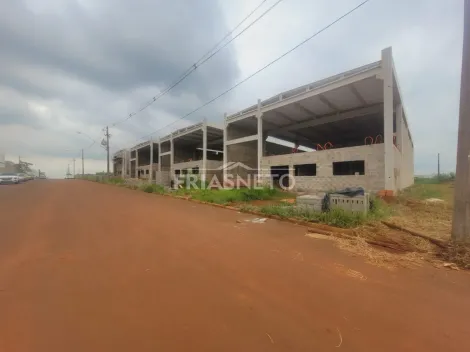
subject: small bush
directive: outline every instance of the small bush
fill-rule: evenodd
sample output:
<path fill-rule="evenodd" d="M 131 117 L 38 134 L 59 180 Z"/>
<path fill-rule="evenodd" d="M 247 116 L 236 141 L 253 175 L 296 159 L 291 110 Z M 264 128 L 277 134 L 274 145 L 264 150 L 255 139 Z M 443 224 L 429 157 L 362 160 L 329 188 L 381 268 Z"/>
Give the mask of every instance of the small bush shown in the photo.
<path fill-rule="evenodd" d="M 143 185 L 139 188 L 143 191 L 147 193 L 153 193 L 154 189 L 153 185 L 149 184 L 145 185 Z"/>
<path fill-rule="evenodd" d="M 370 202 L 370 206 L 368 215 L 367 215 L 369 219 L 379 220 L 382 219 L 386 218 L 392 215 L 393 215 L 393 209 L 385 202 L 381 199 L 376 197 L 371 197 Z"/>
<path fill-rule="evenodd" d="M 161 194 L 165 193 L 165 191 L 164 187 L 160 185 L 150 184 L 144 184 L 139 187 L 139 189 L 147 193 L 154 193 Z"/>

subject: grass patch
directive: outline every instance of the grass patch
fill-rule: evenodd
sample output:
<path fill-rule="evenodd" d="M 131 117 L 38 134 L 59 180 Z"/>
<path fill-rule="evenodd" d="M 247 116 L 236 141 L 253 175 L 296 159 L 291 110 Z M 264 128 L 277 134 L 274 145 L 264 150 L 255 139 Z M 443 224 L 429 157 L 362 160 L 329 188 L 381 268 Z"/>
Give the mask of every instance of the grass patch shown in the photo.
<path fill-rule="evenodd" d="M 400 198 L 408 198 L 422 200 L 432 198 L 437 198 L 441 199 L 443 195 L 441 188 L 439 184 L 416 184 L 403 190 L 399 195 Z"/>
<path fill-rule="evenodd" d="M 451 182 L 444 183 L 418 183 L 411 186 L 401 191 L 398 196 L 398 201 L 405 201 L 409 199 L 414 200 L 423 200 L 431 198 L 436 198 L 441 199 L 449 203 L 453 203 L 454 191 L 454 184 Z"/>
<path fill-rule="evenodd" d="M 444 183 L 453 182 L 455 179 L 455 175 L 454 171 L 449 173 L 445 173 L 438 176 L 437 174 L 433 175 L 430 177 L 416 177 L 414 178 L 415 184 L 440 184 Z"/>
<path fill-rule="evenodd" d="M 325 212 L 319 212 L 311 210 L 305 207 L 300 207 L 289 205 L 266 205 L 268 206 L 256 207 L 252 206 L 240 208 L 244 210 L 258 211 L 266 215 L 275 215 L 284 218 L 295 218 L 306 221 L 323 223 L 334 226 L 345 228 L 356 227 L 364 223 L 367 219 L 365 215 L 358 213 L 353 213 L 347 212 L 341 209 L 335 209 Z"/>
<path fill-rule="evenodd" d="M 247 202 L 255 200 L 270 200 L 285 197 L 285 193 L 279 190 L 270 188 L 254 189 L 247 188 L 247 189 L 214 190 L 204 189 L 189 189 L 181 188 L 174 192 L 175 195 L 184 196 L 189 196 L 193 199 L 211 203 L 221 204 L 225 204 L 241 202 Z"/>
<path fill-rule="evenodd" d="M 123 184 L 125 184 L 125 180 L 123 178 L 119 177 L 107 177 L 109 178 L 104 178 L 103 181 L 105 183 L 118 185 Z"/>
<path fill-rule="evenodd" d="M 166 193 L 166 192 L 163 186 L 154 184 L 144 184 L 140 186 L 139 185 L 139 189 L 144 192 L 149 193 L 163 194 Z"/>
<path fill-rule="evenodd" d="M 301 207 L 293 205 L 268 205 L 259 207 L 250 205 L 244 205 L 239 208 L 243 211 L 256 211 L 266 215 L 275 215 L 284 218 L 295 218 L 305 221 L 321 223 L 342 228 L 352 228 L 360 226 L 368 222 L 381 219 L 389 216 L 393 213 L 389 206 L 379 199 L 373 199 L 370 211 L 366 214 L 346 211 L 342 209 L 335 208 L 328 211 L 322 212 L 314 211 L 306 207 Z"/>

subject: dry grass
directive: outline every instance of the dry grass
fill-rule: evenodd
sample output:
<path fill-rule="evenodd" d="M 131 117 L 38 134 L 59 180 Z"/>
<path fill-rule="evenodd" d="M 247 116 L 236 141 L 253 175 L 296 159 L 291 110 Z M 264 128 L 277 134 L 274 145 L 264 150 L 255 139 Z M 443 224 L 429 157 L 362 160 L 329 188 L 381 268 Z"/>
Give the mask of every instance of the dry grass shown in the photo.
<path fill-rule="evenodd" d="M 339 248 L 355 255 L 365 257 L 368 263 L 391 270 L 392 270 L 398 267 L 413 267 L 420 266 L 425 259 L 423 255 L 415 252 L 403 253 L 404 254 L 392 253 L 369 245 L 364 237 L 357 237 L 353 239 L 347 239 L 337 238 L 336 242 Z"/>
<path fill-rule="evenodd" d="M 437 203 L 427 203 L 423 201 L 409 201 L 405 204 L 397 204 L 395 207 L 395 214 L 387 220 L 389 221 L 406 228 L 413 229 L 426 235 L 440 240 L 447 241 L 450 239 L 452 220 L 452 207 L 447 202 Z"/>
<path fill-rule="evenodd" d="M 462 244 L 458 243 L 450 242 L 447 248 L 443 250 L 438 254 L 438 258 L 446 262 L 455 263 L 459 267 L 465 269 L 470 269 L 470 244 Z"/>

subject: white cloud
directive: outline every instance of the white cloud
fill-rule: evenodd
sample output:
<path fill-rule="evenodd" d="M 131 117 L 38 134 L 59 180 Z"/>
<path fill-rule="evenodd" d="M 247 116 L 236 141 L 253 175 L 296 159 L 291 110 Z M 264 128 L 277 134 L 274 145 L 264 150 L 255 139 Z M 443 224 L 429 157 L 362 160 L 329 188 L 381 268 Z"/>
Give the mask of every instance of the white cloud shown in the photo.
<path fill-rule="evenodd" d="M 67 161 L 91 143 L 88 138 L 75 132 L 82 131 L 99 142 L 86 152 L 91 159 L 90 169 L 101 172 L 105 166 L 104 152 L 98 145 L 105 125 L 126 117 L 166 86 L 234 26 L 259 3 L 251 0 L 229 1 L 176 1 L 163 10 L 155 11 L 156 3 L 150 0 L 134 1 L 45 0 L 41 1 L 10 0 L 5 3 L 0 18 L 0 40 L 3 44 L 0 57 L 0 148 L 14 159 L 18 154 L 36 161 L 34 167 L 43 169 L 52 176 L 64 176 Z M 232 113 L 256 103 L 258 99 L 380 59 L 380 50 L 391 45 L 415 144 L 416 173 L 429 173 L 435 170 L 435 157 L 440 151 L 443 170 L 455 169 L 455 152 L 459 91 L 462 34 L 462 1 L 421 0 L 372 1 L 328 30 L 221 99 L 184 120 L 178 119 L 266 64 L 358 3 L 347 0 L 284 0 L 267 15 L 170 93 L 135 117 L 111 130 L 112 151 L 131 145 L 138 138 L 175 121 L 172 126 L 158 132 L 156 137 L 205 117 L 214 122 L 221 122 L 224 112 Z M 276 1 L 268 0 L 253 18 L 255 18 Z"/>

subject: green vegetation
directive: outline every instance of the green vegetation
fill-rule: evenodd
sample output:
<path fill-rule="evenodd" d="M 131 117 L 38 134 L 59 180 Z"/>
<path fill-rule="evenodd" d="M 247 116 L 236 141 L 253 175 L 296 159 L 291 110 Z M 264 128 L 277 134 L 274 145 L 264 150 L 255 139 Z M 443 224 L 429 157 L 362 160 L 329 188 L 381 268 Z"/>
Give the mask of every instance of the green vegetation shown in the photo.
<path fill-rule="evenodd" d="M 300 207 L 293 205 L 269 205 L 260 207 L 249 205 L 245 205 L 240 208 L 243 211 L 255 211 L 267 215 L 273 215 L 285 218 L 294 218 L 305 221 L 322 223 L 333 226 L 344 228 L 351 228 L 359 226 L 371 221 L 379 220 L 391 214 L 391 209 L 382 201 L 378 199 L 374 199 L 372 202 L 371 208 L 368 214 L 357 213 L 345 211 L 341 209 L 333 209 L 324 212 L 314 211 L 305 207 Z"/>
<path fill-rule="evenodd" d="M 189 198 L 205 202 L 217 204 L 224 204 L 241 203 L 240 210 L 245 211 L 255 211 L 267 215 L 274 215 L 285 218 L 296 218 L 301 220 L 321 223 L 344 228 L 350 228 L 359 226 L 366 223 L 384 218 L 391 215 L 392 209 L 380 199 L 372 199 L 370 211 L 366 214 L 349 212 L 341 209 L 334 209 L 324 212 L 317 212 L 304 207 L 300 207 L 290 204 L 285 204 L 258 206 L 248 204 L 253 201 L 274 200 L 279 200 L 285 198 L 291 198 L 296 195 L 276 189 L 266 187 L 258 189 L 248 188 L 242 189 L 218 190 L 187 188 L 181 188 L 175 191 L 171 191 L 159 185 L 145 183 L 140 185 L 127 183 L 122 178 L 112 177 L 107 178 L 94 176 L 89 178 L 90 180 L 104 183 L 113 184 L 135 190 L 139 190 L 147 193 L 164 194 L 168 194 L 176 196 L 185 196 Z"/>
<path fill-rule="evenodd" d="M 415 180 L 415 185 L 422 184 L 439 184 L 453 182 L 455 179 L 455 175 L 454 171 L 449 173 L 445 173 L 438 176 L 437 174 L 433 175 L 430 177 L 415 177 L 414 182 Z"/>
<path fill-rule="evenodd" d="M 152 193 L 163 194 L 166 192 L 163 186 L 159 185 L 151 184 L 144 184 L 139 187 L 138 188 L 142 191 L 146 192 L 147 193 Z"/>
<path fill-rule="evenodd" d="M 405 199 L 409 198 L 413 199 L 422 200 L 432 198 L 437 198 L 441 199 L 443 195 L 442 192 L 442 188 L 440 184 L 433 184 L 429 183 L 429 184 L 426 183 L 420 184 L 419 183 L 405 189 L 399 193 L 399 199 Z"/>
<path fill-rule="evenodd" d="M 287 193 L 276 189 L 265 188 L 257 189 L 245 188 L 247 189 L 214 190 L 202 189 L 180 189 L 175 192 L 176 195 L 189 196 L 193 199 L 211 203 L 222 204 L 245 202 L 256 200 L 269 200 L 282 198 L 286 197 Z"/>
<path fill-rule="evenodd" d="M 103 179 L 105 183 L 111 184 L 122 185 L 120 184 L 125 184 L 125 180 L 123 178 L 111 176 L 112 177 L 110 177 Z"/>

